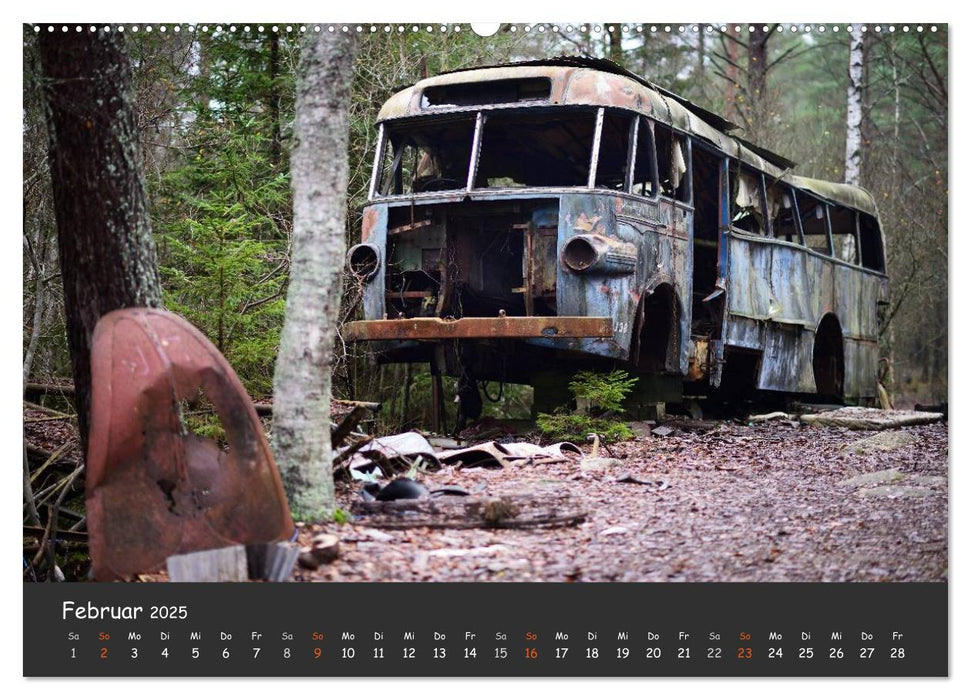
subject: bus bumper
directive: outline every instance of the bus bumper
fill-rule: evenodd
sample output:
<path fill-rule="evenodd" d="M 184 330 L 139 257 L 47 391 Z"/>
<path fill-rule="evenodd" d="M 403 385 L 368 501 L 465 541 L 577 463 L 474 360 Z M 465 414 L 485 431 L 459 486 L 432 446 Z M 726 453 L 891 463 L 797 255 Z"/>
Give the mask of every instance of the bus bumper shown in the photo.
<path fill-rule="evenodd" d="M 498 316 L 494 317 L 468 317 L 457 319 L 445 319 L 433 317 L 348 322 L 343 328 L 343 339 L 350 341 L 415 340 L 435 341 L 449 339 L 505 338 L 613 338 L 612 320 L 607 317 L 560 317 L 556 316 L 540 317 L 535 316 L 519 317 Z"/>

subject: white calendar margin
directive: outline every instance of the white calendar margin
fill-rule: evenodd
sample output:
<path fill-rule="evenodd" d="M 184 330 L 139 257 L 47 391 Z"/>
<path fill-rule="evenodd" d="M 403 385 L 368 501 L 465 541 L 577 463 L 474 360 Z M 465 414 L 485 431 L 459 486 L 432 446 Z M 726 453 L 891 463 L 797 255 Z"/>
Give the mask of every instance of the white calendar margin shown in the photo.
<path fill-rule="evenodd" d="M 122 22 L 170 21 L 217 22 L 232 18 L 254 21 L 401 22 L 446 22 L 629 21 L 674 22 L 692 19 L 716 21 L 765 19 L 820 22 L 949 22 L 950 48 L 951 122 L 950 139 L 951 192 L 962 192 L 961 185 L 970 184 L 968 164 L 971 154 L 966 124 L 971 116 L 968 92 L 971 22 L 951 4 L 939 0 L 898 6 L 876 1 L 816 0 L 802 8 L 798 3 L 756 0 L 728 9 L 727 3 L 703 0 L 688 4 L 620 0 L 606 5 L 542 1 L 489 0 L 484 2 L 432 0 L 414 4 L 377 0 L 364 4 L 288 3 L 284 6 L 251 0 L 202 6 L 197 0 L 167 0 L 163 3 L 77 2 L 50 0 L 41 4 L 8 3 L 0 12 L 3 16 L 0 68 L 7 78 L 0 113 L 0 160 L 8 174 L 0 194 L 3 216 L 2 261 L 22 257 L 20 199 L 12 184 L 22 180 L 20 89 L 22 70 L 21 23 L 35 20 Z M 818 700 L 819 696 L 880 698 L 958 697 L 958 687 L 969 689 L 971 648 L 968 595 L 955 595 L 953 581 L 966 582 L 969 573 L 967 546 L 969 537 L 968 472 L 971 468 L 971 436 L 967 396 L 971 396 L 971 364 L 957 361 L 950 366 L 951 425 L 958 425 L 950 443 L 951 474 L 949 483 L 950 543 L 950 680 L 891 679 L 175 679 L 22 679 L 22 631 L 11 629 L 2 637 L 2 677 L 20 681 L 10 697 L 48 694 L 71 700 L 121 697 L 138 700 L 219 695 L 227 700 L 279 698 L 335 698 L 342 700 L 377 697 L 399 700 L 526 698 L 598 700 L 602 698 L 770 698 Z M 0 386 L 3 390 L 0 412 L 0 441 L 7 453 L 2 493 L 6 494 L 3 559 L 11 569 L 0 580 L 3 601 L 22 601 L 22 585 L 13 566 L 22 556 L 14 514 L 20 511 L 19 469 L 22 413 L 19 395 L 13 392 L 22 385 L 20 345 L 10 340 L 0 351 Z M 961 358 L 960 348 L 971 346 L 971 306 L 966 302 L 965 285 L 950 285 L 951 310 L 950 339 L 951 356 Z M 21 328 L 22 279 L 10 266 L 0 280 L 0 328 Z M 952 271 L 971 266 L 971 217 L 952 206 L 949 242 Z M 951 275 L 951 282 L 962 282 L 963 274 Z"/>

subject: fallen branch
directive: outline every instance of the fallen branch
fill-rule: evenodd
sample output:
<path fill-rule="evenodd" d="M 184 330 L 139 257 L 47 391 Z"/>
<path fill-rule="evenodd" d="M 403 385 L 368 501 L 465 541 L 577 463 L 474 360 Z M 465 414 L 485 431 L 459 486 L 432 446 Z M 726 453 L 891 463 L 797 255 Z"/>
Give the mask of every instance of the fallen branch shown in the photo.
<path fill-rule="evenodd" d="M 41 412 L 51 416 L 55 416 L 63 418 L 74 418 L 75 414 L 69 414 L 25 400 L 23 402 L 24 407 L 33 410 Z"/>
<path fill-rule="evenodd" d="M 339 447 L 367 412 L 368 408 L 364 406 L 355 406 L 350 412 L 344 416 L 340 423 L 331 433 L 331 443 L 332 449 Z"/>
<path fill-rule="evenodd" d="M 71 530 L 63 530 L 58 533 L 57 538 L 59 540 L 81 543 L 88 543 L 88 534 L 85 532 L 79 532 Z M 27 537 L 36 537 L 41 538 L 46 531 L 47 527 L 23 525 L 23 534 Z"/>
<path fill-rule="evenodd" d="M 45 467 L 55 463 L 73 467 L 77 465 L 77 461 L 68 459 L 60 460 L 59 458 L 63 453 L 73 442 L 73 440 L 64 444 L 53 453 L 26 442 L 26 450 L 29 458 L 35 461 L 41 461 Z M 36 477 L 36 471 L 35 476 L 31 476 L 33 481 Z"/>
<path fill-rule="evenodd" d="M 467 520 L 441 521 L 426 521 L 416 520 L 404 522 L 368 522 L 368 526 L 378 529 L 402 530 L 421 527 L 433 529 L 523 529 L 543 527 L 566 527 L 573 526 L 583 523 L 586 518 L 586 512 L 575 512 L 567 515 L 524 519 L 516 519 L 492 521 L 483 520 L 476 522 L 471 522 Z"/>
<path fill-rule="evenodd" d="M 44 505 L 53 493 L 61 489 L 58 500 L 59 505 L 67 491 L 73 484 L 77 477 L 84 469 L 84 464 L 81 464 L 69 475 L 65 477 L 53 485 L 48 487 L 36 495 L 37 503 L 38 507 Z"/>
<path fill-rule="evenodd" d="M 67 384 L 63 385 L 27 382 L 24 386 L 25 393 L 44 394 L 58 394 L 68 396 L 72 396 L 76 393 L 73 384 Z"/>
<path fill-rule="evenodd" d="M 24 424 L 29 424 L 46 422 L 70 420 L 74 418 L 74 416 L 66 414 L 62 416 L 47 416 L 39 418 L 25 418 L 23 421 Z"/>
<path fill-rule="evenodd" d="M 27 509 L 28 518 L 33 525 L 40 526 L 40 518 L 37 510 L 32 488 L 29 470 L 29 464 L 27 450 L 25 441 L 24 446 L 23 479 L 23 493 L 24 503 Z"/>
<path fill-rule="evenodd" d="M 40 561 L 42 554 L 47 552 L 49 571 L 49 577 L 54 576 L 56 564 L 53 548 L 53 543 L 57 537 L 57 522 L 60 508 L 67 493 L 73 485 L 74 481 L 84 468 L 83 463 L 71 474 L 54 504 L 49 509 L 49 517 L 45 534 L 39 543 L 38 550 L 32 562 L 32 566 L 36 566 Z"/>
<path fill-rule="evenodd" d="M 380 402 L 371 402 L 336 399 L 332 399 L 332 403 L 342 406 L 348 406 L 354 408 L 364 408 L 373 412 L 379 411 L 382 405 Z M 254 407 L 258 415 L 263 416 L 272 416 L 273 412 L 273 404 L 267 403 L 253 403 Z"/>

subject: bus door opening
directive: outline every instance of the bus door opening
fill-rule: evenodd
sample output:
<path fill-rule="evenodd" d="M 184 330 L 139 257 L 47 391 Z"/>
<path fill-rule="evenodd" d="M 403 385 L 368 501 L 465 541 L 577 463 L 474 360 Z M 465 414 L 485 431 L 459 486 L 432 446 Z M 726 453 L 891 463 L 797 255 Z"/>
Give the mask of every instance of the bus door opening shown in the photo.
<path fill-rule="evenodd" d="M 718 338 L 721 331 L 725 297 L 724 291 L 716 286 L 718 278 L 719 200 L 719 171 L 722 158 L 696 146 L 692 151 L 692 170 L 694 201 L 693 242 L 692 335 Z"/>

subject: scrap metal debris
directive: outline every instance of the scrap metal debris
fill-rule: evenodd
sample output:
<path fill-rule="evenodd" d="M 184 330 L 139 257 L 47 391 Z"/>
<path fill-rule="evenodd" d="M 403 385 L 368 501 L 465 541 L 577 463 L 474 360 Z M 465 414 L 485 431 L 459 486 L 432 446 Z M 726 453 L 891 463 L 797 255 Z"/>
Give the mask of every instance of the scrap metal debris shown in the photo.
<path fill-rule="evenodd" d="M 492 441 L 473 446 L 439 452 L 437 457 L 444 464 L 455 465 L 462 468 L 481 467 L 502 468 L 527 464 L 549 464 L 567 461 L 574 456 L 583 456 L 581 451 L 574 443 L 562 442 L 543 447 L 529 443 L 500 443 Z"/>
<path fill-rule="evenodd" d="M 334 461 L 335 469 L 342 468 L 347 461 L 346 467 L 352 478 L 367 481 L 375 481 L 379 472 L 385 476 L 390 476 L 397 472 L 406 471 L 419 464 L 423 464 L 428 468 L 437 469 L 441 466 L 434 449 L 425 437 L 415 431 L 371 439 L 340 451 Z"/>
<path fill-rule="evenodd" d="M 218 350 L 191 324 L 171 313 L 155 309 L 124 309 L 109 313 L 100 320 L 93 336 L 91 416 L 86 483 L 87 521 L 94 577 L 106 581 L 162 568 L 172 555 L 243 544 L 266 543 L 290 538 L 294 529 L 282 483 L 253 404 L 232 368 Z M 211 403 L 220 420 L 228 449 L 223 451 L 216 442 L 190 433 L 185 423 L 183 408 L 204 398 Z"/>

